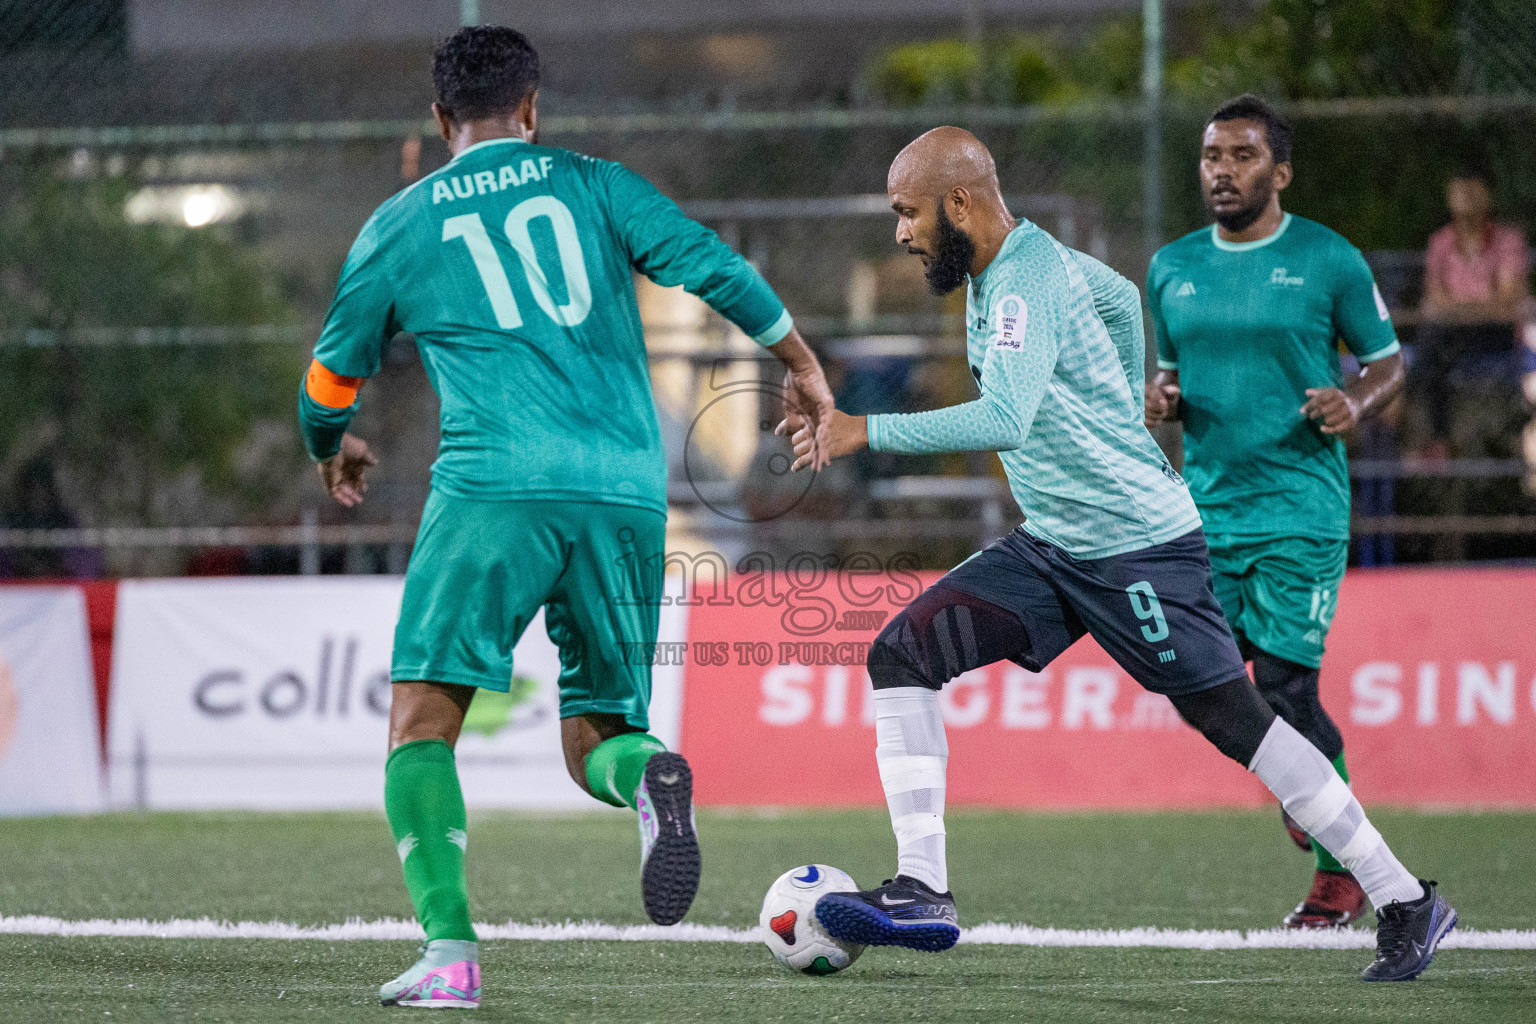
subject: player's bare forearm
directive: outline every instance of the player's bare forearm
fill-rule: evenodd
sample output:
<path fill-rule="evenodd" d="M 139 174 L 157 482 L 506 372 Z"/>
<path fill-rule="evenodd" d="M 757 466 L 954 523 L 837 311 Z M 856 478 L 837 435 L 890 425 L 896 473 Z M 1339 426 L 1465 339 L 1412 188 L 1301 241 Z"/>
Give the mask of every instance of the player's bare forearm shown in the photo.
<path fill-rule="evenodd" d="M 796 457 L 791 469 L 797 471 L 812 465 L 813 458 L 819 452 L 824 458 L 823 465 L 833 458 L 849 455 L 868 447 L 868 421 L 866 416 L 851 416 L 835 409 L 831 413 L 825 442 L 817 440 L 809 428 L 802 425 L 792 436 Z"/>
<path fill-rule="evenodd" d="M 814 352 L 805 341 L 796 328 L 791 328 L 781 341 L 766 347 L 790 371 L 809 371 L 813 369 L 820 369 L 820 364 Z"/>
<path fill-rule="evenodd" d="M 1361 421 L 1380 412 L 1402 391 L 1405 379 L 1405 363 L 1401 352 L 1365 365 L 1359 377 L 1343 388 L 1316 388 L 1306 390 L 1308 400 L 1301 410 L 1302 414 L 1318 422 L 1320 430 L 1326 434 L 1340 434 L 1354 428 Z"/>
<path fill-rule="evenodd" d="M 828 454 L 829 432 L 834 413 L 833 397 L 818 359 L 797 330 L 792 328 L 782 340 L 767 348 L 787 367 L 784 388 L 784 420 L 777 426 L 776 433 L 794 438 L 804 430 L 813 443 L 804 464 L 818 470 L 828 464 L 832 456 Z M 801 468 L 801 460 L 797 460 L 795 468 Z"/>
<path fill-rule="evenodd" d="M 1348 384 L 1345 390 L 1360 406 L 1360 418 L 1364 419 L 1380 413 L 1403 390 L 1406 377 L 1406 366 L 1404 356 L 1399 352 L 1390 356 L 1365 365 L 1360 376 Z"/>
<path fill-rule="evenodd" d="M 345 507 L 355 507 L 362 503 L 364 494 L 368 488 L 365 474 L 368 468 L 379 463 L 364 440 L 348 433 L 343 436 L 341 446 L 337 454 L 316 464 L 323 485 L 330 496 Z"/>
<path fill-rule="evenodd" d="M 1176 422 L 1180 417 L 1179 407 L 1181 396 L 1181 390 L 1178 370 L 1160 369 L 1150 384 L 1146 387 L 1144 414 L 1145 424 L 1150 429 L 1163 423 Z"/>

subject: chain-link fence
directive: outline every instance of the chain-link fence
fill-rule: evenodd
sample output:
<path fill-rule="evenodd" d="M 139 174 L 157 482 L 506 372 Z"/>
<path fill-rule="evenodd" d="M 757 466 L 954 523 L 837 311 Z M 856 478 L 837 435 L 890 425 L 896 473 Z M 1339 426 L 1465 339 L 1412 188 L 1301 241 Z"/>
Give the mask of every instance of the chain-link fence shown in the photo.
<path fill-rule="evenodd" d="M 292 418 L 298 379 L 348 245 L 376 204 L 448 159 L 422 115 L 430 96 L 421 43 L 330 49 L 136 57 L 105 2 L 90 46 L 9 46 L 0 63 L 8 82 L 0 140 L 0 571 L 25 574 L 399 570 L 408 552 L 436 444 L 436 405 L 409 338 L 397 338 L 356 422 L 384 457 L 367 505 L 357 514 L 326 505 L 298 444 Z M 928 408 L 970 397 L 960 305 L 926 294 L 916 265 L 895 246 L 882 192 L 890 158 L 917 133 L 942 122 L 969 126 L 991 146 L 1014 210 L 1140 282 L 1146 268 L 1142 104 L 1113 94 L 1023 105 L 899 106 L 874 102 L 755 112 L 674 104 L 628 110 L 555 92 L 545 100 L 540 141 L 622 161 L 647 176 L 762 268 L 825 359 L 850 412 Z M 900 544 L 944 565 L 1019 518 L 988 455 L 913 459 L 867 455 L 827 475 L 786 515 L 753 512 L 778 506 L 758 409 L 705 437 L 707 472 L 685 472 L 691 425 L 723 391 L 773 374 L 721 321 L 676 298 L 642 289 L 656 391 L 673 463 L 674 528 L 683 539 L 731 548 Z M 1499 217 L 1523 228 L 1536 222 L 1536 173 L 1529 161 L 1536 101 L 1481 22 L 1462 19 L 1474 52 L 1491 56 L 1429 95 L 1296 100 L 1296 175 L 1286 207 L 1336 228 L 1369 255 L 1406 344 L 1417 339 L 1425 241 L 1445 223 L 1445 180 L 1469 164 L 1494 180 Z M 1524 488 L 1531 402 L 1521 391 L 1523 347 L 1459 369 L 1443 399 L 1454 407 L 1447 461 L 1425 450 L 1431 412 L 1417 394 L 1354 438 L 1358 559 L 1367 562 L 1536 556 L 1536 506 Z M 1174 96 L 1161 108 L 1163 240 L 1205 224 L 1194 177 L 1198 138 L 1208 105 Z M 381 84 L 373 91 L 336 85 L 354 73 Z"/>

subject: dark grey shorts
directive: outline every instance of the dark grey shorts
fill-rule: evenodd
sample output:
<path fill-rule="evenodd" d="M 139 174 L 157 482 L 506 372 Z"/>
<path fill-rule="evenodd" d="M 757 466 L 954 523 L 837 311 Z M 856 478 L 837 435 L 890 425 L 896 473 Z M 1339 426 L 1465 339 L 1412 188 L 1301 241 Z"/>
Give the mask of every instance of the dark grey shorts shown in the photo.
<path fill-rule="evenodd" d="M 888 623 L 870 653 L 870 670 L 876 686 L 923 685 L 936 688 L 962 672 L 1005 659 L 1037 672 L 1088 633 L 1145 689 L 1170 696 L 1188 694 L 1246 676 L 1244 661 L 1213 592 L 1206 542 L 1199 528 L 1165 544 L 1102 559 L 1080 560 L 1018 528 L 952 570 Z"/>

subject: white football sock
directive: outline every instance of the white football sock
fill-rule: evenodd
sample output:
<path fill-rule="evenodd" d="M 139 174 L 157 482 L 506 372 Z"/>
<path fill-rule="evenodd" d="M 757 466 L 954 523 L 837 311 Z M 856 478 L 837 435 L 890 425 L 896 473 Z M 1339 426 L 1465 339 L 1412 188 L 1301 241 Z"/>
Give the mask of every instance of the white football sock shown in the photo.
<path fill-rule="evenodd" d="M 1356 797 L 1323 754 L 1290 725 L 1277 716 L 1248 766 L 1281 801 L 1286 811 L 1307 832 L 1352 873 L 1377 909 L 1393 901 L 1411 902 L 1425 895 L 1419 881 L 1398 861 L 1374 826 L 1370 823 Z"/>
<path fill-rule="evenodd" d="M 873 690 L 877 738 L 877 762 L 898 846 L 898 872 L 921 881 L 938 893 L 948 892 L 944 820 L 945 779 L 948 751 L 937 691 L 925 687 L 899 686 Z"/>

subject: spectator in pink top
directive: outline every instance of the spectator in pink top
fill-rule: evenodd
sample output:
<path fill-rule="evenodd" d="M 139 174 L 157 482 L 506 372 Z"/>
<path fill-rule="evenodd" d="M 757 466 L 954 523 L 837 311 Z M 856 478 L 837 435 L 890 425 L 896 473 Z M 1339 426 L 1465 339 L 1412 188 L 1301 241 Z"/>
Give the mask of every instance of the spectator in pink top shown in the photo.
<path fill-rule="evenodd" d="M 1524 236 L 1517 228 L 1491 221 L 1492 198 L 1486 182 L 1474 176 L 1457 176 L 1447 186 L 1447 202 L 1453 221 L 1431 236 L 1427 252 L 1424 303 L 1425 319 L 1454 322 L 1517 322 L 1527 291 L 1528 255 Z"/>
<path fill-rule="evenodd" d="M 1427 406 L 1432 436 L 1423 454 L 1441 460 L 1448 454 L 1452 388 L 1459 377 L 1508 378 L 1513 386 L 1517 374 L 1517 333 L 1528 295 L 1528 249 L 1521 230 L 1492 220 L 1492 195 L 1485 177 L 1468 171 L 1453 177 L 1445 192 L 1452 222 L 1432 235 L 1427 250 L 1421 322 L 1414 350 L 1410 387 Z"/>

